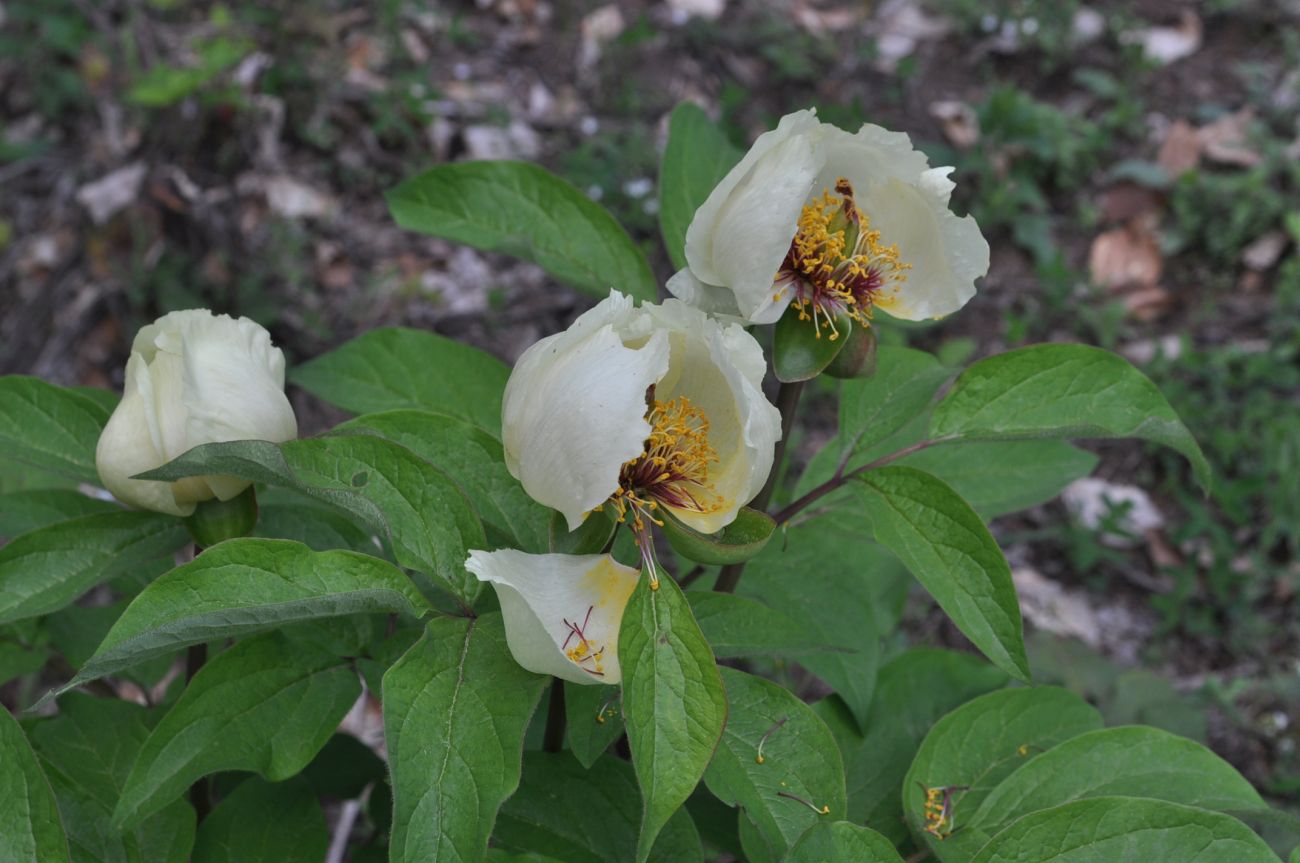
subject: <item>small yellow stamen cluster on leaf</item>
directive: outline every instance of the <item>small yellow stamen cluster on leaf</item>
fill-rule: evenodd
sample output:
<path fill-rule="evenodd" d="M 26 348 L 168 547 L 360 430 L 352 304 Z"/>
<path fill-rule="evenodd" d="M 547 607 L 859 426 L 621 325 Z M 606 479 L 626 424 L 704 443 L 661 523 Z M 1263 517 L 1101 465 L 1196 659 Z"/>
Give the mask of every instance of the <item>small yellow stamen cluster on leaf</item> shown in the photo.
<path fill-rule="evenodd" d="M 893 296 L 907 277 L 905 272 L 912 266 L 900 260 L 897 245 L 884 246 L 880 231 L 871 228 L 869 217 L 857 207 L 850 182 L 842 178 L 837 181 L 834 195 L 829 188 L 802 209 L 795 238 L 774 280 L 778 300 L 788 288 L 794 291 L 793 306 L 798 310 L 800 319 L 813 321 L 818 339 L 826 328 L 832 341 L 840 336 L 834 320 L 841 313 L 864 326 L 869 325 L 875 305 Z"/>

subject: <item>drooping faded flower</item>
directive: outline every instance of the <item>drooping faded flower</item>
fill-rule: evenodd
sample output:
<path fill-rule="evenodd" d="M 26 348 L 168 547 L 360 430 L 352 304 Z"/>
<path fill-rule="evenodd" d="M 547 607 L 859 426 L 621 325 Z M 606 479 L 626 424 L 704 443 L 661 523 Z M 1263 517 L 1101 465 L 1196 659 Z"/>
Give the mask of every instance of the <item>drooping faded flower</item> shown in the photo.
<path fill-rule="evenodd" d="M 766 364 L 759 344 L 737 324 L 724 325 L 678 300 L 634 307 L 631 297 L 614 292 L 577 320 L 568 330 L 537 342 L 520 357 L 507 384 L 503 404 L 503 433 L 506 465 L 532 497 L 562 513 L 573 530 L 596 508 L 610 505 L 620 520 L 630 519 L 640 535 L 663 509 L 698 531 L 712 533 L 729 524 L 762 487 L 772 466 L 774 445 L 780 436 L 780 415 L 760 391 Z"/>
<path fill-rule="evenodd" d="M 284 393 L 285 365 L 281 350 L 272 346 L 268 331 L 249 319 L 214 315 L 204 308 L 169 313 L 137 332 L 127 366 L 123 397 L 103 430 L 96 451 L 97 470 L 106 488 L 125 503 L 173 515 L 190 516 L 198 502 L 215 497 L 226 501 L 238 495 L 250 484 L 245 480 L 221 476 L 192 477 L 175 482 L 136 480 L 129 477 L 160 467 L 195 446 L 206 443 L 251 439 L 283 442 L 297 435 L 296 417 Z"/>
<path fill-rule="evenodd" d="M 465 567 L 481 581 L 493 583 L 502 609 L 508 646 L 517 662 L 526 669 L 583 684 L 617 684 L 622 681 L 617 652 L 618 634 L 624 609 L 640 575 L 638 570 L 620 564 L 608 555 L 529 554 L 510 549 L 494 551 L 472 550 Z"/>
<path fill-rule="evenodd" d="M 972 216 L 957 218 L 948 208 L 954 184 L 947 176 L 952 168 L 930 168 L 926 156 L 912 148 L 908 136 L 866 123 L 855 135 L 817 120 L 812 109 L 784 116 L 776 129 L 763 134 L 697 210 L 686 234 L 686 266 L 667 283 L 672 294 L 706 311 L 759 323 L 774 323 L 792 303 L 821 332 L 836 336 L 834 320 L 840 313 L 866 325 L 877 308 L 908 321 L 942 317 L 961 308 L 975 293 L 974 280 L 988 271 L 989 248 Z"/>

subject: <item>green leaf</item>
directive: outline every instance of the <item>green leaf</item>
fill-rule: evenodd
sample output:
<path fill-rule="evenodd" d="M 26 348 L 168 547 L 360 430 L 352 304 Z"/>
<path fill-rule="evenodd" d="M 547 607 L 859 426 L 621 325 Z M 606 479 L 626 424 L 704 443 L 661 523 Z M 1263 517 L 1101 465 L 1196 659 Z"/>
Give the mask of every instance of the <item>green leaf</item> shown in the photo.
<path fill-rule="evenodd" d="M 1181 863 L 1278 863 L 1278 859 L 1264 842 L 1240 821 L 1223 814 L 1162 801 L 1120 797 L 1109 797 L 1077 801 L 1023 817 L 995 837 L 973 858 L 972 863 L 1018 863 L 1032 859 L 1036 863 L 1114 863 L 1118 860 L 1177 861 Z"/>
<path fill-rule="evenodd" d="M 493 841 L 518 851 L 530 850 L 569 863 L 634 863 L 637 851 L 641 803 L 633 769 L 627 762 L 611 757 L 601 757 L 586 769 L 567 754 L 525 753 L 523 776 L 518 791 L 503 804 Z M 688 814 L 681 809 L 668 821 L 655 843 L 649 859 L 652 863 L 698 863 L 703 857 L 699 836 Z"/>
<path fill-rule="evenodd" d="M 1055 498 L 1068 484 L 1091 473 L 1098 461 L 1097 456 L 1063 441 L 1049 440 L 1026 441 L 984 441 L 946 444 L 915 452 L 899 460 L 897 464 L 922 470 L 937 477 L 947 484 L 986 520 L 1005 514 L 1020 511 Z"/>
<path fill-rule="evenodd" d="M 806 704 L 780 685 L 730 668 L 721 669 L 728 702 L 728 720 L 717 751 L 703 777 L 708 788 L 719 800 L 742 809 L 761 834 L 766 847 L 779 859 L 811 825 L 845 818 L 846 806 L 844 770 L 836 743 L 827 727 Z"/>
<path fill-rule="evenodd" d="M 547 680 L 519 668 L 509 651 L 500 614 L 492 613 L 475 619 L 441 618 L 431 621 L 421 639 L 383 676 L 384 725 L 393 780 L 394 816 L 389 846 L 391 861 L 444 861 L 477 860 L 484 856 L 498 809 L 519 783 L 523 736 Z"/>
<path fill-rule="evenodd" d="M 193 863 L 318 863 L 325 858 L 330 839 L 324 814 L 309 784 L 300 778 L 274 784 L 252 778 L 244 781 L 216 806 L 200 827 L 194 848 Z"/>
<path fill-rule="evenodd" d="M 552 511 L 532 499 L 505 467 L 502 443 L 497 438 L 471 423 L 450 416 L 425 411 L 404 410 L 365 415 L 336 427 L 335 432 L 364 428 L 398 443 L 445 472 L 460 486 L 484 522 L 508 539 L 510 546 L 532 553 L 546 553 L 549 548 L 549 528 Z"/>
<path fill-rule="evenodd" d="M 251 539 L 229 540 L 203 552 L 198 558 L 161 576 L 136 597 L 74 679 L 55 694 L 169 651 L 220 638 L 242 636 L 298 622 L 365 612 L 395 612 L 419 617 L 431 608 L 403 573 L 376 557 L 345 551 L 314 552 L 295 541 Z"/>
<path fill-rule="evenodd" d="M 0 623 L 46 614 L 67 605 L 94 586 L 140 568 L 142 564 L 170 554 L 189 540 L 178 519 L 149 512 L 117 510 L 63 521 L 22 534 L 0 549 Z"/>
<path fill-rule="evenodd" d="M 603 553 L 613 543 L 618 523 L 606 508 L 590 512 L 577 531 L 569 531 L 565 517 L 556 511 L 552 514 L 549 525 L 549 552 L 579 555 Z"/>
<path fill-rule="evenodd" d="M 667 142 L 660 167 L 659 186 L 659 222 L 666 249 L 675 267 L 680 268 L 687 266 L 684 249 L 686 232 L 698 208 L 743 155 L 697 105 L 684 101 L 674 109 L 670 118 Z"/>
<path fill-rule="evenodd" d="M 859 476 L 859 494 L 867 512 L 876 540 L 896 555 L 927 590 L 953 622 L 995 665 L 1022 681 L 1030 679 L 1018 599 L 1004 555 L 978 514 L 942 481 L 915 468 L 892 466 L 872 470 Z"/>
<path fill-rule="evenodd" d="M 402 409 L 428 410 L 464 419 L 496 435 L 500 432 L 502 396 L 510 369 L 496 358 L 476 348 L 430 332 L 404 328 L 384 328 L 372 330 L 319 357 L 291 369 L 290 380 L 326 402 L 354 413 L 363 414 Z"/>
<path fill-rule="evenodd" d="M 274 783 L 294 775 L 305 767 L 325 743 L 362 691 L 357 674 L 345 661 L 273 632 L 241 642 L 211 659 L 189 683 L 178 701 L 156 726 L 141 749 L 116 807 L 115 821 L 131 826 L 182 793 L 199 777 L 226 770 L 255 771 Z"/>
<path fill-rule="evenodd" d="M 748 561 L 760 552 L 771 538 L 776 526 L 772 518 L 765 513 L 748 507 L 742 507 L 732 522 L 714 534 L 701 533 L 684 524 L 666 510 L 661 513 L 665 535 L 675 552 L 686 559 L 707 565 L 723 565 Z"/>
<path fill-rule="evenodd" d="M 785 384 L 812 379 L 828 367 L 845 345 L 854 325 L 853 321 L 843 313 L 835 318 L 836 335 L 830 331 L 819 315 L 816 328 L 812 320 L 801 320 L 800 311 L 791 305 L 776 323 L 773 337 L 772 362 L 776 378 Z"/>
<path fill-rule="evenodd" d="M 174 104 L 189 96 L 228 68 L 232 67 L 255 49 L 255 44 L 248 40 L 240 38 L 215 37 L 199 47 L 198 66 L 179 68 L 166 65 L 156 65 L 140 76 L 125 94 L 128 101 L 141 106 L 159 108 Z"/>
<path fill-rule="evenodd" d="M 793 620 L 797 627 L 815 641 L 849 649 L 799 655 L 796 661 L 831 686 L 848 704 L 861 723 L 871 704 L 879 658 L 880 636 L 896 625 L 911 580 L 899 561 L 871 540 L 865 527 L 846 513 L 834 513 L 788 528 L 748 565 L 738 589 L 742 595 L 753 597 Z"/>
<path fill-rule="evenodd" d="M 615 219 L 604 209 L 566 181 L 531 163 L 507 161 L 480 161 L 441 165 L 403 182 L 385 195 L 394 221 L 406 229 L 452 240 L 486 251 L 503 253 L 535 263 L 561 281 L 602 299 L 613 288 L 646 302 L 657 299 L 657 283 L 644 255 Z"/>
<path fill-rule="evenodd" d="M 890 841 L 879 832 L 844 821 L 819 823 L 805 833 L 784 859 L 786 863 L 838 863 L 842 861 L 853 861 L 857 863 L 903 863 L 901 858 Z"/>
<path fill-rule="evenodd" d="M 937 438 L 999 439 L 1057 437 L 1137 437 L 1173 448 L 1187 457 L 1202 488 L 1209 489 L 1212 473 L 1200 447 L 1156 386 L 1124 358 L 1094 347 L 1072 344 L 1047 344 L 1023 348 L 976 362 L 960 375 L 945 399 L 933 410 L 930 433 Z"/>
<path fill-rule="evenodd" d="M 63 521 L 83 516 L 108 512 L 119 511 L 119 507 L 109 501 L 93 498 L 71 489 L 27 489 L 0 495 L 0 537 L 12 538 L 29 531 Z"/>
<path fill-rule="evenodd" d="M 875 700 L 864 723 L 865 735 L 837 697 L 826 698 L 814 705 L 814 710 L 825 721 L 839 743 L 845 767 L 850 819 L 867 824 L 900 845 L 906 838 L 900 790 L 915 753 L 932 724 L 950 710 L 976 696 L 1005 685 L 1008 676 L 972 655 L 919 647 L 901 654 L 881 667 Z"/>
<path fill-rule="evenodd" d="M 44 645 L 27 646 L 21 639 L 5 639 L 0 639 L 0 685 L 15 679 L 41 670 L 50 656 L 50 650 Z"/>
<path fill-rule="evenodd" d="M 695 789 L 719 741 L 727 715 L 726 696 L 712 651 L 695 621 L 679 586 L 665 573 L 659 578 L 659 590 L 651 590 L 648 575 L 643 575 L 625 607 L 619 634 L 618 652 L 623 678 L 623 711 L 632 758 L 645 801 L 636 858 L 639 863 L 646 860 L 660 830 Z"/>
<path fill-rule="evenodd" d="M 50 641 L 71 667 L 78 668 L 90 658 L 129 604 L 129 598 L 101 606 L 76 604 L 70 605 L 44 618 L 43 623 L 50 636 Z M 121 676 L 138 684 L 144 689 L 151 689 L 169 672 L 175 656 L 169 652 L 119 672 Z"/>
<path fill-rule="evenodd" d="M 600 757 L 624 732 L 624 725 L 621 714 L 620 691 L 616 686 L 586 685 L 565 681 L 564 686 L 565 710 L 565 739 L 568 747 L 584 768 L 590 768 Z"/>
<path fill-rule="evenodd" d="M 941 365 L 933 355 L 908 348 L 882 346 L 878 348 L 875 374 L 869 378 L 844 382 L 840 387 L 839 428 L 840 453 L 846 458 L 849 453 L 865 450 L 886 439 L 903 427 L 907 422 L 927 409 L 939 388 L 951 377 L 952 371 Z"/>
<path fill-rule="evenodd" d="M 1232 766 L 1199 743 L 1154 728 L 1136 726 L 1090 731 L 1059 744 L 1015 770 L 989 793 L 968 824 L 990 835 L 1022 815 L 1085 798 L 1118 796 L 1152 798 L 1224 812 L 1267 808 L 1257 792 Z"/>
<path fill-rule="evenodd" d="M 258 496 L 259 518 L 252 535 L 256 537 L 287 539 L 303 543 L 316 552 L 343 549 L 379 555 L 380 550 L 371 535 L 337 510 L 319 505 L 315 499 L 284 489 L 269 488 Z"/>
<path fill-rule="evenodd" d="M 186 801 L 176 800 L 136 829 L 124 833 L 112 826 L 111 815 L 131 766 L 148 732 L 145 708 L 125 702 L 70 693 L 61 703 L 58 716 L 40 723 L 32 730 L 32 742 L 45 764 L 66 826 L 73 861 L 129 861 L 139 859 L 182 863 L 188 859 L 195 835 L 196 813 Z"/>
<path fill-rule="evenodd" d="M 98 486 L 100 482 L 95 464 L 95 452 L 99 437 L 111 413 L 97 401 L 68 389 L 58 387 L 36 378 L 12 375 L 0 377 L 0 449 L 6 457 Z"/>
<path fill-rule="evenodd" d="M 263 441 L 244 441 L 208 444 L 194 448 L 159 469 L 140 475 L 146 478 L 171 480 L 213 474 L 226 475 L 293 489 L 350 513 L 379 535 L 391 541 L 398 564 L 434 576 L 464 604 L 471 605 L 482 585 L 463 568 L 470 548 L 485 548 L 486 541 L 481 524 L 464 493 L 449 476 L 401 445 L 374 435 L 353 434 L 291 441 L 279 445 Z"/>
<path fill-rule="evenodd" d="M 41 863 L 69 860 L 69 849 L 52 789 L 22 729 L 7 709 L 0 709 L 0 765 L 0 799 L 6 802 L 0 809 L 0 859 L 22 863 Z"/>
<path fill-rule="evenodd" d="M 1102 727 L 1102 719 L 1096 709 L 1071 692 L 1054 687 L 1033 687 L 996 691 L 970 701 L 943 717 L 930 730 L 918 751 L 903 784 L 903 807 L 908 822 L 917 836 L 924 836 L 935 854 L 945 860 L 966 860 L 983 842 L 964 827 L 992 789 L 1007 776 L 1062 741 Z M 944 831 L 960 828 L 945 840 L 939 843 L 923 832 L 926 822 L 923 812 L 927 788 L 965 788 L 954 793 L 953 820 Z"/>
<path fill-rule="evenodd" d="M 831 651 L 852 652 L 853 648 L 829 645 L 802 627 L 786 614 L 752 599 L 734 594 L 705 591 L 687 591 L 686 596 L 696 620 L 711 646 L 715 656 L 727 658 L 749 656 L 770 655 L 798 657 Z"/>

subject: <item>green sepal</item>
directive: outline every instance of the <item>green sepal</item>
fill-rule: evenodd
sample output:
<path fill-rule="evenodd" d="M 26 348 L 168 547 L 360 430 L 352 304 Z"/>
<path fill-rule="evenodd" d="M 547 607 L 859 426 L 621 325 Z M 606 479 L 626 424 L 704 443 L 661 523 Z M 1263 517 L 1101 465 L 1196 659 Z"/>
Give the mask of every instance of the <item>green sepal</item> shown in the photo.
<path fill-rule="evenodd" d="M 877 341 L 874 327 L 855 325 L 844 340 L 845 344 L 824 371 L 828 376 L 842 379 L 869 378 L 875 374 L 877 362 Z"/>
<path fill-rule="evenodd" d="M 815 327 L 812 321 L 800 319 L 800 311 L 792 303 L 775 325 L 772 359 L 776 376 L 782 383 L 792 383 L 812 379 L 828 368 L 852 337 L 853 321 L 845 314 L 837 315 L 834 322 L 838 335 L 827 331 L 825 327 Z"/>
<path fill-rule="evenodd" d="M 665 534 L 675 552 L 687 559 L 706 565 L 726 565 L 748 561 L 762 551 L 774 532 L 776 525 L 772 518 L 765 513 L 748 507 L 742 507 L 733 522 L 714 534 L 701 533 L 683 523 L 665 509 L 658 510 L 656 514 L 662 521 Z"/>
<path fill-rule="evenodd" d="M 250 534 L 256 525 L 258 517 L 258 507 L 254 490 L 250 484 L 242 493 L 227 501 L 212 499 L 198 503 L 193 514 L 184 518 L 184 525 L 199 548 L 211 547 L 222 541 L 246 536 Z"/>
<path fill-rule="evenodd" d="M 553 513 L 550 522 L 550 552 L 576 555 L 597 554 L 604 552 L 614 536 L 618 522 L 604 509 L 592 511 L 576 531 L 569 531 L 565 517 L 559 512 Z"/>

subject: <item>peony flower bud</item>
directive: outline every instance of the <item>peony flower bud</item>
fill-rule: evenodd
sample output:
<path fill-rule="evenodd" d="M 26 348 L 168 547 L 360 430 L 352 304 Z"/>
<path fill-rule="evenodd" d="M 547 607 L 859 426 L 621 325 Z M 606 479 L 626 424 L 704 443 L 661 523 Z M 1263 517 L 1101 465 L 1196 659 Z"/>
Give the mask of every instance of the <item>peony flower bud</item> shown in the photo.
<path fill-rule="evenodd" d="M 526 669 L 583 684 L 620 684 L 621 672 L 617 656 L 618 634 L 624 608 L 639 579 L 639 570 L 619 564 L 608 555 L 529 554 L 514 550 L 484 551 L 472 550 L 465 567 L 481 581 L 493 583 L 502 609 L 508 646 L 517 662 Z"/>
<path fill-rule="evenodd" d="M 520 357 L 508 381 L 503 402 L 503 435 L 506 465 L 532 497 L 562 513 L 574 531 L 593 509 L 609 504 L 620 521 L 628 517 L 641 535 L 661 506 L 698 532 L 713 533 L 728 525 L 763 486 L 772 467 L 774 445 L 780 436 L 781 416 L 760 391 L 766 364 L 759 344 L 737 324 L 725 325 L 676 300 L 634 308 L 632 298 L 615 292 L 581 317 L 567 330 L 537 342 Z"/>
<path fill-rule="evenodd" d="M 191 515 L 197 502 L 215 497 L 224 501 L 239 495 L 250 483 L 244 480 L 221 476 L 194 477 L 171 483 L 130 478 L 163 465 L 199 444 L 250 439 L 283 442 L 297 435 L 296 419 L 284 392 L 285 363 L 281 350 L 272 346 L 269 333 L 253 321 L 197 309 L 170 313 L 138 331 L 126 369 L 124 394 L 101 435 L 96 452 L 97 469 L 105 487 L 119 499 L 131 505 L 179 516 Z"/>
<path fill-rule="evenodd" d="M 835 339 L 835 317 L 844 314 L 866 326 L 877 307 L 907 321 L 938 318 L 960 309 L 975 293 L 974 280 L 988 271 L 989 248 L 972 216 L 958 218 L 949 211 L 951 168 L 930 168 L 926 156 L 912 148 L 908 136 L 866 123 L 855 135 L 818 121 L 813 110 L 785 115 L 776 129 L 761 135 L 740 162 L 725 176 L 695 214 L 686 234 L 686 266 L 667 283 L 670 293 L 705 311 L 758 323 L 774 323 L 792 303 L 820 334 L 828 328 Z"/>

